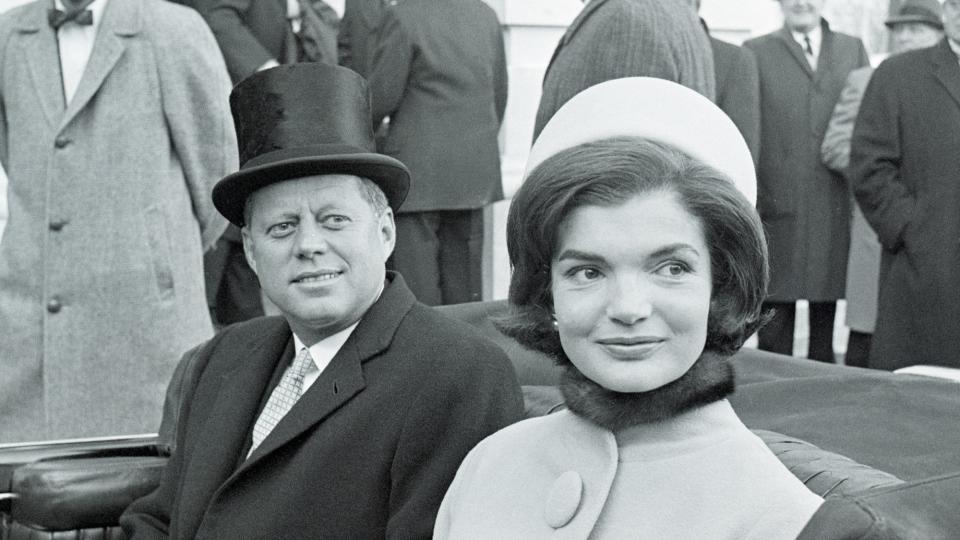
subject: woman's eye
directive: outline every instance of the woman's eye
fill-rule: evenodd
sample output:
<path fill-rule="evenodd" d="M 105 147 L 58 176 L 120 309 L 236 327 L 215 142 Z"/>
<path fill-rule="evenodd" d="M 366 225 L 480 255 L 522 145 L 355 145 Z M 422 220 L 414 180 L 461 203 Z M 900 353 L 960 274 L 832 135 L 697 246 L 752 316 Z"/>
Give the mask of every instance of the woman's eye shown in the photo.
<path fill-rule="evenodd" d="M 670 262 L 660 267 L 658 273 L 670 277 L 680 277 L 690 272 L 690 267 L 684 263 L 680 262 Z"/>
<path fill-rule="evenodd" d="M 569 270 L 568 275 L 574 280 L 582 283 L 594 281 L 602 276 L 602 274 L 596 267 L 579 267 Z"/>

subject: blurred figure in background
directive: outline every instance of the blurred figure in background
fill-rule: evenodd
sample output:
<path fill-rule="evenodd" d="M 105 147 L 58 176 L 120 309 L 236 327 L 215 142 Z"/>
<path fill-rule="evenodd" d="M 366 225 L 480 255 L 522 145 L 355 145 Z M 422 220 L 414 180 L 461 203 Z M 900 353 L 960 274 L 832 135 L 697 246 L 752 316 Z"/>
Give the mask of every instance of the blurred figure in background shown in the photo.
<path fill-rule="evenodd" d="M 889 58 L 876 69 L 866 89 L 854 129 L 848 173 L 856 200 L 882 245 L 877 323 L 869 354 L 869 367 L 891 370 L 915 364 L 927 364 L 960 367 L 960 304 L 956 297 L 960 286 L 960 58 L 960 0 L 946 0 L 942 6 L 942 21 L 946 37 L 933 47 L 906 52 Z"/>
<path fill-rule="evenodd" d="M 431 306 L 482 300 L 483 207 L 502 198 L 498 134 L 507 101 L 507 74 L 503 38 L 496 13 L 481 0 L 407 0 L 392 3 L 384 9 L 374 62 L 368 79 L 372 97 L 374 126 L 379 126 L 384 118 L 389 116 L 389 130 L 378 144 L 380 151 L 407 164 L 413 178 L 410 195 L 396 216 L 397 246 L 387 266 L 401 273 L 419 300 Z"/>
<path fill-rule="evenodd" d="M 566 30 L 555 50 L 543 80 L 543 89 L 536 117 L 533 136 L 534 141 L 545 125 L 561 106 L 580 91 L 606 80 L 635 76 L 656 77 L 680 83 L 714 100 L 716 92 L 713 57 L 708 37 L 702 29 L 693 7 L 679 7 L 672 0 L 590 0 Z"/>
<path fill-rule="evenodd" d="M 827 362 L 835 362 L 832 344 L 836 303 L 844 294 L 850 223 L 850 199 L 842 176 L 828 169 L 820 159 L 820 146 L 831 114 L 850 71 L 868 64 L 867 53 L 859 39 L 832 30 L 820 14 L 824 0 L 779 0 L 786 25 L 775 32 L 746 41 L 743 45 L 755 53 L 760 77 L 761 144 L 758 172 L 758 209 L 764 223 L 770 250 L 771 284 L 766 308 L 774 311 L 774 317 L 759 333 L 759 349 L 792 355 L 796 300 L 809 299 L 809 358 Z"/>
<path fill-rule="evenodd" d="M 338 53 L 340 65 L 350 68 L 365 78 L 369 76 L 373 61 L 373 57 L 376 51 L 377 35 L 385 4 L 385 0 L 345 0 L 343 16 L 338 36 Z"/>
<path fill-rule="evenodd" d="M 857 204 L 852 206 L 851 233 L 846 284 L 846 323 L 850 330 L 844 364 L 859 367 L 867 367 L 871 340 L 876 323 L 878 288 L 881 248 L 875 233 L 866 220 Z M 830 120 L 821 148 L 823 162 L 831 169 L 845 175 L 850 157 L 850 141 L 863 95 L 874 69 L 867 66 L 851 72 Z M 934 46 L 943 36 L 940 6 L 938 0 L 908 0 L 884 22 L 891 32 L 894 53 Z"/>
<path fill-rule="evenodd" d="M 160 0 L 83 0 L 52 3 L 39 0 L 0 15 L 0 102 L 0 158 L 9 177 L 9 220 L 0 251 L 0 442 L 138 433 L 156 431 L 167 383 L 181 353 L 213 334 L 204 296 L 202 254 L 223 232 L 226 222 L 213 207 L 210 195 L 214 181 L 237 167 L 237 148 L 227 98 L 231 84 L 212 35 L 199 16 L 186 8 Z"/>

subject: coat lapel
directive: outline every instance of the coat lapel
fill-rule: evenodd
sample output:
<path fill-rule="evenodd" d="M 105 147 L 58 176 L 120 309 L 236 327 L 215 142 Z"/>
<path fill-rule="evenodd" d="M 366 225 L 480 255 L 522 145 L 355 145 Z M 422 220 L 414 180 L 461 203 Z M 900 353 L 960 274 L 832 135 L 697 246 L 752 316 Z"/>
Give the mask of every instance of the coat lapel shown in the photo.
<path fill-rule="evenodd" d="M 36 2 L 23 15 L 18 25 L 18 30 L 23 36 L 21 53 L 28 66 L 34 90 L 44 115 L 51 126 L 56 126 L 63 116 L 65 105 L 58 47 L 56 35 L 46 21 L 46 11 L 53 3 Z"/>
<path fill-rule="evenodd" d="M 932 60 L 934 64 L 934 74 L 938 81 L 946 90 L 959 107 L 960 105 L 960 63 L 947 42 L 945 37 L 932 51 Z"/>
<path fill-rule="evenodd" d="M 814 78 L 814 73 L 801 47 L 794 39 L 788 27 L 784 27 L 777 33 L 777 37 L 780 38 L 789 53 L 798 64 L 807 76 L 812 79 Z M 823 48 L 821 45 L 821 53 Z"/>
<path fill-rule="evenodd" d="M 141 24 L 141 3 L 129 0 L 111 0 L 104 9 L 103 20 L 100 24 L 91 54 L 76 91 L 66 110 L 60 125 L 61 129 L 69 123 L 87 104 L 101 86 L 122 55 L 126 47 L 125 39 L 140 32 Z"/>
<path fill-rule="evenodd" d="M 399 275 L 391 274 L 391 283 L 387 285 L 380 298 L 365 315 L 351 336 L 317 380 L 259 446 L 224 485 L 224 490 L 236 479 L 309 430 L 350 401 L 365 388 L 366 384 L 362 368 L 363 362 L 387 349 L 402 320 L 413 305 L 415 299 Z"/>
<path fill-rule="evenodd" d="M 236 357 L 236 367 L 222 375 L 222 381 L 207 421 L 197 433 L 199 439 L 191 445 L 190 463 L 184 465 L 189 471 L 190 497 L 183 500 L 182 522 L 178 525 L 182 531 L 196 531 L 213 496 L 221 486 L 236 470 L 240 450 L 245 446 L 263 395 L 278 363 L 292 357 L 293 342 L 289 326 L 281 319 L 269 331 L 252 335 L 242 343 L 235 343 L 221 354 Z"/>
<path fill-rule="evenodd" d="M 554 51 L 546 69 L 545 73 L 549 73 L 550 68 L 562 48 L 569 42 L 572 37 L 587 18 L 596 11 L 600 5 L 607 0 L 590 0 L 568 27 Z M 545 75 L 544 80 L 547 80 Z"/>
<path fill-rule="evenodd" d="M 820 49 L 818 53 L 817 65 L 817 69 L 814 74 L 814 80 L 828 79 L 832 71 L 836 66 L 835 62 L 829 60 L 837 57 L 833 55 L 833 49 L 835 46 L 835 35 L 830 29 L 826 21 L 822 21 L 821 25 L 822 31 L 822 36 Z M 822 59 L 828 59 L 828 61 L 822 61 Z M 801 49 L 801 56 L 803 56 Z"/>

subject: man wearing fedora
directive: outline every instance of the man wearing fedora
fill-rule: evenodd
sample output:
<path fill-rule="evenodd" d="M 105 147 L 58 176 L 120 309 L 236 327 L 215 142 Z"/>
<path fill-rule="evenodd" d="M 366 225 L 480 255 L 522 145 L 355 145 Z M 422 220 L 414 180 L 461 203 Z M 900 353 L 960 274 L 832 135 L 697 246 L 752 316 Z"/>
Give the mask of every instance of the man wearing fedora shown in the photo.
<path fill-rule="evenodd" d="M 852 209 L 850 243 L 846 282 L 846 323 L 850 330 L 844 364 L 867 368 L 871 340 L 875 328 L 881 247 L 874 231 L 867 222 L 858 206 L 854 204 Z M 864 92 L 873 72 L 873 67 L 866 66 L 851 72 L 831 118 L 821 146 L 821 157 L 828 168 L 845 175 L 849 162 L 851 137 Z M 891 33 L 894 54 L 931 46 L 944 37 L 940 6 L 938 0 L 907 0 L 885 22 Z"/>
<path fill-rule="evenodd" d="M 896 55 L 883 62 L 873 74 L 865 92 L 854 129 L 848 173 L 859 205 L 882 245 L 877 321 L 870 349 L 870 368 L 894 369 L 920 363 L 960 367 L 960 303 L 956 300 L 960 284 L 960 59 L 960 0 L 945 0 L 941 20 L 946 37 L 933 46 Z"/>
<path fill-rule="evenodd" d="M 384 270 L 395 241 L 394 214 L 409 190 L 409 173 L 401 162 L 375 152 L 366 85 L 361 77 L 347 68 L 320 64 L 293 64 L 259 72 L 237 85 L 230 97 L 241 150 L 241 170 L 218 182 L 212 195 L 217 209 L 242 230 L 245 253 L 267 296 L 277 305 L 283 316 L 258 318 L 229 327 L 185 357 L 190 366 L 181 388 L 173 452 L 158 489 L 130 506 L 120 521 L 131 538 L 428 538 L 441 500 L 463 457 L 480 439 L 520 418 L 522 406 L 516 378 L 505 354 L 466 325 L 449 320 L 416 301 L 400 275 Z"/>

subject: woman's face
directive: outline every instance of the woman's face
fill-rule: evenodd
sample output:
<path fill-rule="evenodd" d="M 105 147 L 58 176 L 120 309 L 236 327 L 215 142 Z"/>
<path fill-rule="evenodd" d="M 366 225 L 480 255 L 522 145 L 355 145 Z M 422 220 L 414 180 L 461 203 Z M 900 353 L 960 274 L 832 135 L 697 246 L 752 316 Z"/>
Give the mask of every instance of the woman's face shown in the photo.
<path fill-rule="evenodd" d="M 673 193 L 655 192 L 636 196 L 617 206 L 583 206 L 572 211 L 560 226 L 558 246 L 551 264 L 551 288 L 561 344 L 568 357 L 584 375 L 605 388 L 619 392 L 648 392 L 676 380 L 692 366 L 704 349 L 712 288 L 709 251 L 705 243 L 701 221 L 683 208 Z"/>

